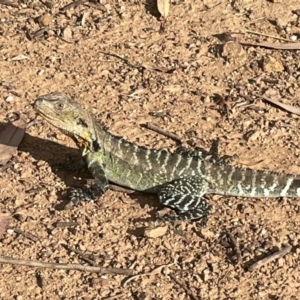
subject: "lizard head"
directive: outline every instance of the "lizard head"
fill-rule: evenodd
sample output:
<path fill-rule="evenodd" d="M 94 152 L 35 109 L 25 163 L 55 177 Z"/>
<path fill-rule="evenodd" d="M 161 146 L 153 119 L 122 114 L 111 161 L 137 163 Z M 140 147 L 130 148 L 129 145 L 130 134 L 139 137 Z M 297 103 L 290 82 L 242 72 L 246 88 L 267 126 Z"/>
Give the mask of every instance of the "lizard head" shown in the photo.
<path fill-rule="evenodd" d="M 96 151 L 100 148 L 97 142 L 95 127 L 95 120 L 91 113 L 85 110 L 74 101 L 66 96 L 65 94 L 57 92 L 52 92 L 50 94 L 39 96 L 34 103 L 34 107 L 38 113 L 42 116 L 51 124 L 56 127 L 65 134 L 70 137 L 76 142 L 77 146 L 85 152 L 92 151 Z"/>

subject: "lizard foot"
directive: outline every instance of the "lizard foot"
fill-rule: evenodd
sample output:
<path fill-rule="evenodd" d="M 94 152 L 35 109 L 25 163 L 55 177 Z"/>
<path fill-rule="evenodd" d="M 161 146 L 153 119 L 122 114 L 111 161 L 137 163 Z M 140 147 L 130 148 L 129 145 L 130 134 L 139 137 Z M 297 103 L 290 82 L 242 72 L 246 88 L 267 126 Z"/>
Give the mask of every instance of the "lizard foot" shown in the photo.
<path fill-rule="evenodd" d="M 72 202 L 76 205 L 77 204 L 81 201 L 91 201 L 96 200 L 102 196 L 105 192 L 107 190 L 103 190 L 103 188 L 98 184 L 94 184 L 90 186 L 92 187 L 75 188 L 71 188 L 70 191 L 69 197 Z"/>
<path fill-rule="evenodd" d="M 91 201 L 95 199 L 91 193 L 80 188 L 71 188 L 70 190 L 69 197 L 72 202 L 76 205 L 81 201 Z"/>
<path fill-rule="evenodd" d="M 176 215 L 172 214 L 168 214 L 164 216 L 158 218 L 157 222 L 172 222 L 190 220 L 194 220 L 201 219 L 201 225 L 205 226 L 207 224 L 208 218 L 211 208 L 211 206 L 206 206 L 205 210 L 201 209 L 196 209 L 188 211 L 181 211 Z"/>

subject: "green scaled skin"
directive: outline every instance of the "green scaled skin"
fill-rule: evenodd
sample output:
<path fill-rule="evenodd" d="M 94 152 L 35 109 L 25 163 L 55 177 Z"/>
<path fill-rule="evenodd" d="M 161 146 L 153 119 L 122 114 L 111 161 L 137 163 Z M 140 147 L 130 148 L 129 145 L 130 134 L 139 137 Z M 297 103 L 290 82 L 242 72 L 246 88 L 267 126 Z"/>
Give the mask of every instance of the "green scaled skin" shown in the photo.
<path fill-rule="evenodd" d="M 202 219 L 205 224 L 210 208 L 203 196 L 208 193 L 247 197 L 300 197 L 300 179 L 292 175 L 236 167 L 223 163 L 219 160 L 205 159 L 206 153 L 196 150 L 184 150 L 173 153 L 162 150 L 148 149 L 132 143 L 110 133 L 104 126 L 97 122 L 92 113 L 84 109 L 71 99 L 59 92 L 54 92 L 46 95 L 39 96 L 35 102 L 35 109 L 51 124 L 73 139 L 82 152 L 82 156 L 89 170 L 95 179 L 95 183 L 89 190 L 75 189 L 71 190 L 71 199 L 76 202 L 80 200 L 93 200 L 101 196 L 108 188 L 108 181 L 139 191 L 158 194 L 159 201 L 163 204 L 177 210 L 179 214 L 163 216 L 163 220 L 173 221 L 195 219 Z"/>

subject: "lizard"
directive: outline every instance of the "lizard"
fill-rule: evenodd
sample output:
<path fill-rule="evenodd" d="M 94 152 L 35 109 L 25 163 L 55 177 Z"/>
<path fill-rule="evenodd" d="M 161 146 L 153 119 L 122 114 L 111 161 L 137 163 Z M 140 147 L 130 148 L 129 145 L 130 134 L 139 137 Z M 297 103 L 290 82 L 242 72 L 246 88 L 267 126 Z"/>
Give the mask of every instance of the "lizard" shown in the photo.
<path fill-rule="evenodd" d="M 82 157 L 95 180 L 94 184 L 88 189 L 73 188 L 70 193 L 71 200 L 75 202 L 82 200 L 96 200 L 108 190 L 110 182 L 138 191 L 157 194 L 160 203 L 177 211 L 177 214 L 168 214 L 160 218 L 163 221 L 195 220 L 200 219 L 205 224 L 212 208 L 204 196 L 210 194 L 258 198 L 283 197 L 300 197 L 300 178 L 295 175 L 233 166 L 218 159 L 206 159 L 207 153 L 194 149 L 171 152 L 164 150 L 150 149 L 128 141 L 111 133 L 104 124 L 97 122 L 95 116 L 88 110 L 83 108 L 73 99 L 60 92 L 54 92 L 40 96 L 35 100 L 34 106 L 37 112 L 51 124 L 73 139 L 82 153 Z"/>

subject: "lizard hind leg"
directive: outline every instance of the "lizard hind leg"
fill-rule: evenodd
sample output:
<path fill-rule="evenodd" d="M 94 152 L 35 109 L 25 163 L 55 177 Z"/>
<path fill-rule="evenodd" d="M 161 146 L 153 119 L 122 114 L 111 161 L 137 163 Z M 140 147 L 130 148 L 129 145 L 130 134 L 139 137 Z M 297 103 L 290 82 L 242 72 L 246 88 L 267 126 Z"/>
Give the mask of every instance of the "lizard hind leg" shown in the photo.
<path fill-rule="evenodd" d="M 193 176 L 172 181 L 164 185 L 158 196 L 161 204 L 168 206 L 178 211 L 178 215 L 166 215 L 161 218 L 162 221 L 170 221 L 172 222 L 182 220 L 189 220 L 202 219 L 202 223 L 205 224 L 211 208 L 203 197 L 203 196 L 209 189 L 208 182 L 198 176 Z"/>

